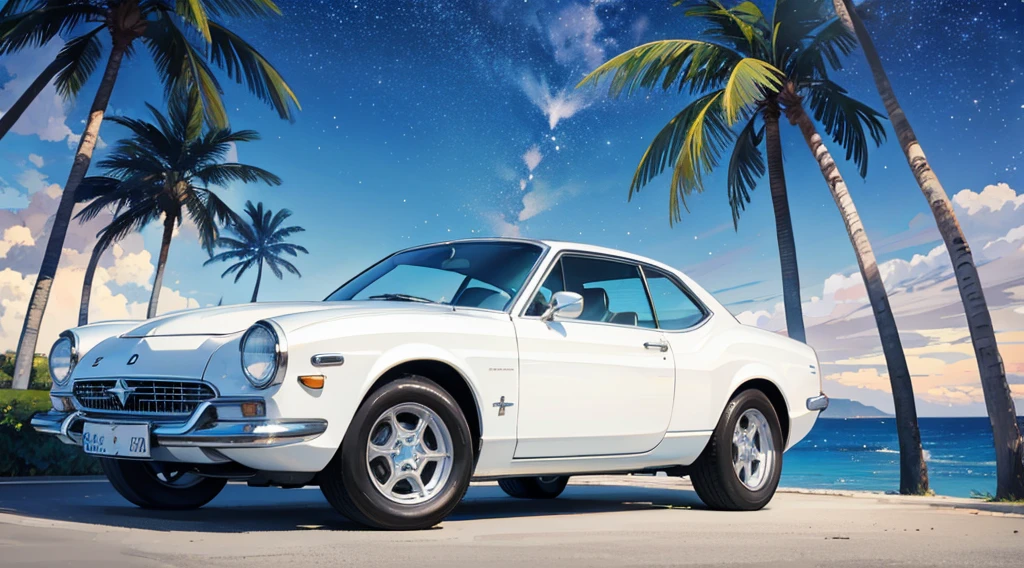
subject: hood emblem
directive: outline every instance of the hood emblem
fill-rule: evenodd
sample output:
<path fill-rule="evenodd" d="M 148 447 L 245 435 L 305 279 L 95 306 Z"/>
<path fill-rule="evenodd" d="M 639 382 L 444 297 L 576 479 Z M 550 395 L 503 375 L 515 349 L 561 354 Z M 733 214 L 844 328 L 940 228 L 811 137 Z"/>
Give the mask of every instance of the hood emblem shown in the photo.
<path fill-rule="evenodd" d="M 94 362 L 91 366 L 93 367 L 97 367 L 99 363 L 103 360 L 103 357 L 101 356 L 99 357 L 97 357 Z"/>
<path fill-rule="evenodd" d="M 133 354 L 129 359 L 127 363 L 127 365 L 132 365 L 136 363 L 139 358 L 137 354 Z"/>
<path fill-rule="evenodd" d="M 125 405 L 128 399 L 135 391 L 135 387 L 129 387 L 123 379 L 118 379 L 113 387 L 106 389 L 106 393 L 115 397 L 123 408 Z"/>

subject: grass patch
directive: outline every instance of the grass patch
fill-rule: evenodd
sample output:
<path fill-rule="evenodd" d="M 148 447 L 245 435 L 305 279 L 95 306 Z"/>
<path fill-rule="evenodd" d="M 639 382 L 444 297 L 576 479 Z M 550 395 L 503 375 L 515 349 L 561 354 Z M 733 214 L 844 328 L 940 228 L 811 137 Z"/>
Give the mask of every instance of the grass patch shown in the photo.
<path fill-rule="evenodd" d="M 972 489 L 970 493 L 970 498 L 982 500 L 987 502 L 996 503 L 1019 504 L 1024 504 L 1024 499 L 998 499 L 990 492 L 980 492 Z"/>
<path fill-rule="evenodd" d="M 95 475 L 101 473 L 98 461 L 84 453 L 81 448 L 62 443 L 56 437 L 36 432 L 29 424 L 30 416 L 38 411 L 44 411 L 51 408 L 48 391 L 0 389 L 0 477 L 33 476 Z"/>

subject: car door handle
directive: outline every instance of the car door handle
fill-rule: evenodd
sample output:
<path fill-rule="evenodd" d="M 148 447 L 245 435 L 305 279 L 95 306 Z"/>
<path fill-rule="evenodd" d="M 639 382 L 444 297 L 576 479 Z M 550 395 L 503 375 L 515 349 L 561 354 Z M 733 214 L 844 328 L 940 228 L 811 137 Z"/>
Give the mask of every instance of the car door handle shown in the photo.
<path fill-rule="evenodd" d="M 643 346 L 647 349 L 656 349 L 660 351 L 660 352 L 664 352 L 668 351 L 669 347 L 668 343 L 662 342 L 645 342 Z"/>

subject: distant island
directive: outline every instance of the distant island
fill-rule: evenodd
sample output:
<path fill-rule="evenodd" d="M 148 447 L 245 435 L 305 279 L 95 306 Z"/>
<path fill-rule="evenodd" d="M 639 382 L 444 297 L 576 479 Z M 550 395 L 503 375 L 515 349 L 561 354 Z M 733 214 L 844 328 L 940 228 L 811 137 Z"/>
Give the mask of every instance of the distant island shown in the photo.
<path fill-rule="evenodd" d="M 827 409 L 820 414 L 821 418 L 837 419 L 856 418 L 883 418 L 892 417 L 893 415 L 880 410 L 872 406 L 869 406 L 853 400 L 847 399 L 832 398 Z"/>

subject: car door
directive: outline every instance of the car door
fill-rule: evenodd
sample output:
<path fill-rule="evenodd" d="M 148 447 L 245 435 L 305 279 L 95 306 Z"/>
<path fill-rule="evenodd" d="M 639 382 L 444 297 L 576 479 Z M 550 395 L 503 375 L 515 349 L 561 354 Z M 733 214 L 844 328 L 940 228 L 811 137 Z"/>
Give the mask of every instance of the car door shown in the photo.
<path fill-rule="evenodd" d="M 567 253 L 555 263 L 523 315 L 515 319 L 520 359 L 520 379 L 516 458 L 538 458 L 642 453 L 655 447 L 663 437 L 671 417 L 675 385 L 673 356 L 667 340 L 656 327 L 652 308 L 638 264 L 613 258 Z M 580 293 L 584 300 L 583 312 L 577 319 L 542 321 L 539 316 L 553 292 L 563 290 Z"/>
<path fill-rule="evenodd" d="M 658 326 L 671 346 L 676 366 L 676 388 L 677 396 L 670 427 L 671 432 L 712 430 L 719 420 L 721 409 L 712 404 L 712 391 L 715 387 L 714 377 L 724 359 L 719 351 L 720 345 L 712 342 L 714 328 L 711 311 L 689 291 L 679 278 L 664 270 L 644 264 L 642 268 L 655 313 Z"/>

